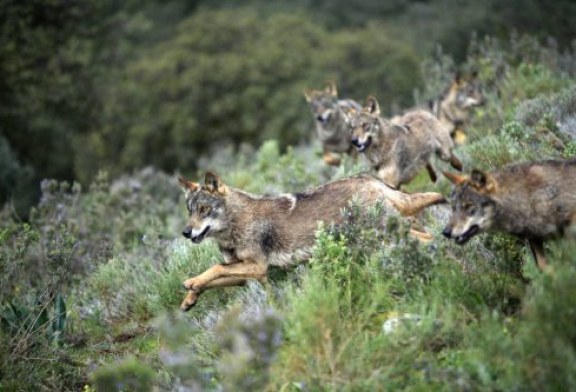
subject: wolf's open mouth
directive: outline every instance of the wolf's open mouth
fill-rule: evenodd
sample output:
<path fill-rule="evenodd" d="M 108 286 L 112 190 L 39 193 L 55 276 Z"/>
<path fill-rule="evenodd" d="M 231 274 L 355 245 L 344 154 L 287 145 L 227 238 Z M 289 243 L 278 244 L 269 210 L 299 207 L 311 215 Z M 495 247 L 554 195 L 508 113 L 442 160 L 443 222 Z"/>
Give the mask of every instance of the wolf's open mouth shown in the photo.
<path fill-rule="evenodd" d="M 210 225 L 206 226 L 204 230 L 199 234 L 197 236 L 191 237 L 192 242 L 196 243 L 200 243 L 206 236 L 208 233 L 210 229 Z"/>
<path fill-rule="evenodd" d="M 366 151 L 371 144 L 372 140 L 372 138 L 370 135 L 366 140 L 366 141 L 362 143 L 358 142 L 354 143 L 358 150 L 358 151 L 362 153 L 362 152 Z"/>
<path fill-rule="evenodd" d="M 466 243 L 472 237 L 479 232 L 479 226 L 477 225 L 472 225 L 466 232 L 459 236 L 455 238 L 456 243 L 461 245 Z"/>

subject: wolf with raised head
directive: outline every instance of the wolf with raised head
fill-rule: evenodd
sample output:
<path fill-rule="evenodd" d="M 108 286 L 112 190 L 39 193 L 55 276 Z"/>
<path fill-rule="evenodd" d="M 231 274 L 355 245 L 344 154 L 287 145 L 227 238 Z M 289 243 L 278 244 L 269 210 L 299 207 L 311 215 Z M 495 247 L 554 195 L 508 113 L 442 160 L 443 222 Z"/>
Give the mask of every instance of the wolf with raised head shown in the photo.
<path fill-rule="evenodd" d="M 207 171 L 203 185 L 180 178 L 180 183 L 186 195 L 186 204 L 189 216 L 183 235 L 194 243 L 199 243 L 210 237 L 216 241 L 223 256 L 223 261 L 197 276 L 184 281 L 184 286 L 189 291 L 180 308 L 186 311 L 195 304 L 200 294 L 208 289 L 227 286 L 242 285 L 249 279 L 264 280 L 269 266 L 288 266 L 310 257 L 315 241 L 315 234 L 321 221 L 327 224 L 342 222 L 342 210 L 354 200 L 365 206 L 381 203 L 386 213 L 410 216 L 431 205 L 446 202 L 441 194 L 432 192 L 408 194 L 392 189 L 377 179 L 368 175 L 360 175 L 328 183 L 304 193 L 282 194 L 275 196 L 262 196 L 254 195 L 229 187 L 214 173 Z M 427 233 L 412 231 L 413 236 L 426 238 Z"/>
<path fill-rule="evenodd" d="M 475 235 L 482 232 L 505 232 L 528 241 L 537 265 L 541 270 L 547 265 L 543 247 L 543 241 L 564 235 L 576 221 L 576 159 L 569 160 L 549 160 L 509 165 L 499 170 L 488 173 L 478 170 L 473 170 L 470 176 L 450 173 L 444 173 L 454 185 L 450 200 L 452 208 L 452 216 L 443 231 L 444 236 L 454 239 L 458 244 L 464 244 Z"/>
<path fill-rule="evenodd" d="M 388 185 L 397 189 L 402 185 L 410 182 L 425 166 L 432 181 L 436 181 L 437 176 L 431 161 L 434 155 L 449 163 L 458 170 L 462 170 L 462 164 L 452 151 L 454 146 L 448 131 L 431 113 L 421 110 L 411 111 L 390 121 L 381 117 L 378 101 L 373 97 L 369 96 L 363 109 L 350 115 L 350 126 L 352 130 L 352 142 L 359 152 L 364 153 L 378 177 Z"/>
<path fill-rule="evenodd" d="M 346 154 L 356 157 L 356 149 L 351 145 L 350 140 L 351 136 L 348 124 L 348 113 L 361 110 L 361 105 L 353 100 L 339 100 L 336 85 L 331 81 L 326 88 L 321 90 L 306 89 L 304 92 L 305 99 L 310 105 L 315 121 L 317 135 L 322 145 L 323 153 L 323 159 L 325 163 L 334 166 L 338 166 L 342 160 L 342 156 Z"/>

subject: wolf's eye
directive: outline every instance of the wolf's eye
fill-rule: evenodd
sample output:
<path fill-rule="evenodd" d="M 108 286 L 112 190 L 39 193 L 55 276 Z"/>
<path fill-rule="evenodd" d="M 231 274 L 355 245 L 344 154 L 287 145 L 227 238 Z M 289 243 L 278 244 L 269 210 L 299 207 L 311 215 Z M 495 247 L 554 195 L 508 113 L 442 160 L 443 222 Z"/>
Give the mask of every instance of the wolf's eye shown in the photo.
<path fill-rule="evenodd" d="M 367 131 L 369 129 L 370 125 L 368 122 L 363 122 L 361 125 L 364 130 Z"/>
<path fill-rule="evenodd" d="M 471 216 L 476 214 L 477 210 L 475 205 L 469 205 L 465 207 L 465 209 L 466 213 Z"/>
<path fill-rule="evenodd" d="M 206 215 L 210 213 L 211 211 L 211 207 L 207 206 L 200 206 L 199 209 L 199 213 L 202 215 Z"/>

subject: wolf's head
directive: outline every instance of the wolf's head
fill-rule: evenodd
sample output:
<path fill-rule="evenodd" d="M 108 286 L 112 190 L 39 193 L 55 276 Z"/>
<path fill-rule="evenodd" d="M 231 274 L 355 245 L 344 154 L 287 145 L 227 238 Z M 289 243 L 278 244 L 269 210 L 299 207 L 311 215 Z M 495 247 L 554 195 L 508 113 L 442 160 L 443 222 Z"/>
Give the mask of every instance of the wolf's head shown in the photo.
<path fill-rule="evenodd" d="M 490 174 L 474 169 L 470 177 L 444 172 L 444 174 L 455 186 L 452 191 L 450 201 L 452 209 L 452 214 L 447 225 L 443 231 L 443 235 L 448 238 L 452 238 L 459 244 L 464 244 L 475 235 L 481 232 L 489 230 L 493 226 L 496 208 L 493 196 L 497 189 L 497 184 L 494 178 Z"/>
<path fill-rule="evenodd" d="M 361 111 L 353 113 L 350 117 L 349 121 L 352 132 L 351 143 L 357 148 L 359 152 L 364 152 L 375 142 L 376 142 L 382 132 L 382 124 L 380 120 L 380 110 L 378 102 L 373 96 L 369 96 L 366 100 L 365 104 Z"/>
<path fill-rule="evenodd" d="M 199 243 L 204 239 L 223 231 L 228 227 L 225 211 L 225 197 L 229 191 L 227 187 L 216 174 L 210 172 L 206 172 L 205 177 L 204 186 L 194 182 L 179 178 L 180 185 L 185 193 L 186 200 L 186 204 L 189 214 L 189 218 L 186 226 L 182 234 L 195 243 Z"/>
<path fill-rule="evenodd" d="M 329 82 L 325 89 L 319 90 L 306 89 L 304 92 L 305 99 L 310 105 L 316 121 L 323 125 L 329 123 L 337 107 L 338 100 L 338 96 L 335 84 L 334 82 Z"/>
<path fill-rule="evenodd" d="M 481 85 L 478 78 L 477 73 L 473 72 L 469 77 L 464 77 L 459 74 L 456 75 L 451 86 L 455 93 L 454 98 L 455 99 L 454 103 L 456 107 L 462 110 L 468 110 L 484 104 L 484 97 L 482 91 Z"/>

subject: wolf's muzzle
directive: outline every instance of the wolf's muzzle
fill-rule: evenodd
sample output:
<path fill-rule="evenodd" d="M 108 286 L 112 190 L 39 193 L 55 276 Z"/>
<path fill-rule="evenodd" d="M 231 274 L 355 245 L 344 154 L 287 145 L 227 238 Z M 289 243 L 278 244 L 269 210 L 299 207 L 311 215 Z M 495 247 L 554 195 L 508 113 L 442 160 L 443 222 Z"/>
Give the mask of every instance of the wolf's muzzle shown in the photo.
<path fill-rule="evenodd" d="M 443 232 L 442 233 L 447 239 L 453 238 L 457 244 L 462 245 L 469 241 L 473 236 L 477 234 L 480 230 L 479 226 L 475 225 L 472 225 L 467 231 L 462 234 L 458 236 L 453 237 L 452 234 L 452 230 L 448 227 L 444 228 Z"/>
<path fill-rule="evenodd" d="M 324 124 L 328 123 L 328 122 L 330 118 L 330 113 L 326 112 L 323 113 L 316 116 L 316 120 L 321 123 Z"/>
<path fill-rule="evenodd" d="M 182 234 L 185 238 L 190 239 L 191 239 L 192 227 L 190 226 L 186 226 L 183 231 Z"/>
<path fill-rule="evenodd" d="M 208 233 L 210 229 L 210 226 L 206 226 L 202 232 L 195 236 L 191 236 L 191 238 L 192 242 L 196 243 L 200 243 L 206 236 Z"/>
<path fill-rule="evenodd" d="M 359 152 L 364 152 L 370 145 L 372 141 L 372 139 L 370 135 L 366 140 L 365 142 L 360 142 L 360 140 L 356 137 L 352 137 L 351 139 L 351 143 L 357 148 Z"/>

